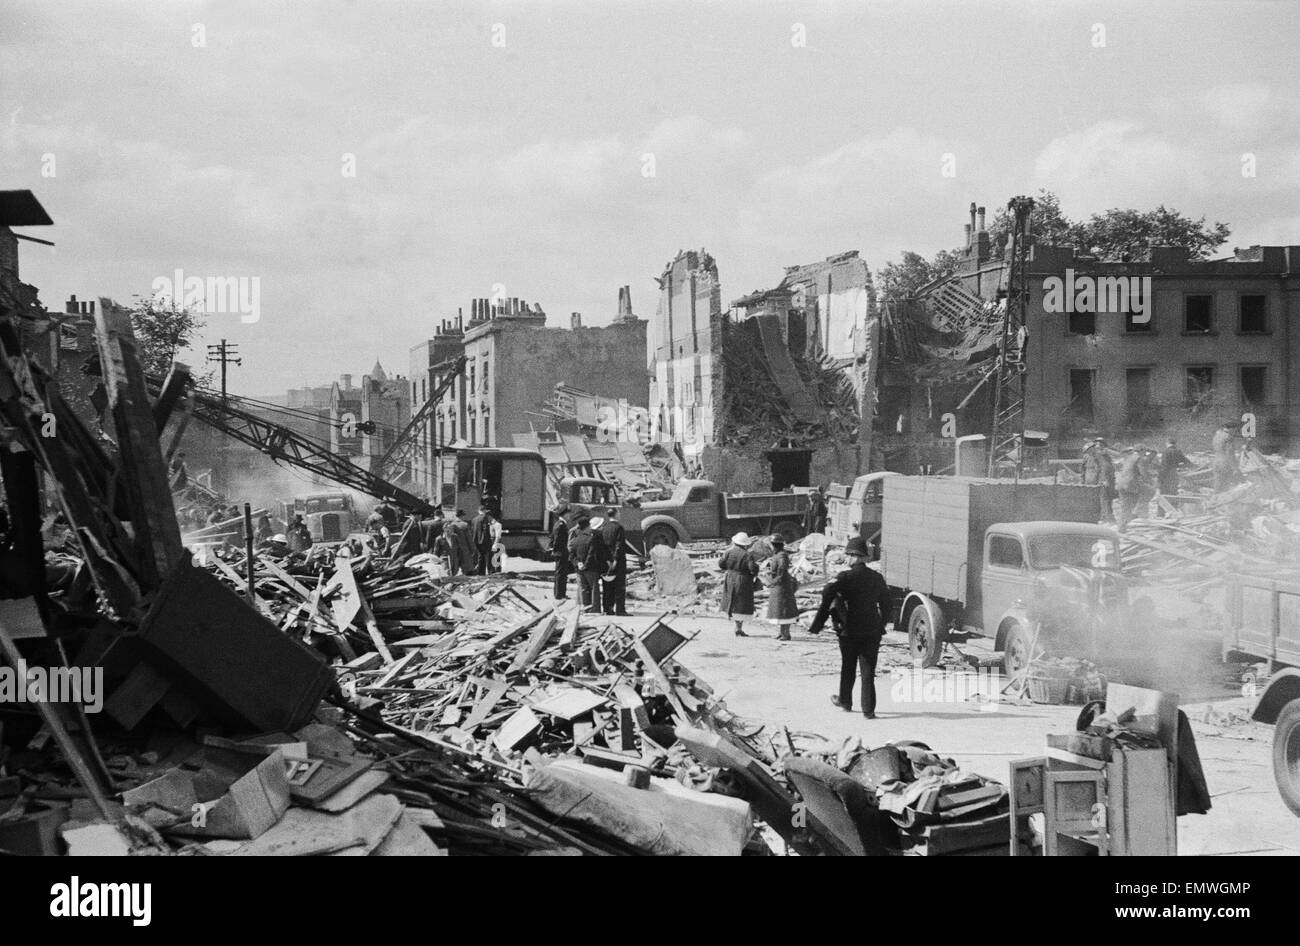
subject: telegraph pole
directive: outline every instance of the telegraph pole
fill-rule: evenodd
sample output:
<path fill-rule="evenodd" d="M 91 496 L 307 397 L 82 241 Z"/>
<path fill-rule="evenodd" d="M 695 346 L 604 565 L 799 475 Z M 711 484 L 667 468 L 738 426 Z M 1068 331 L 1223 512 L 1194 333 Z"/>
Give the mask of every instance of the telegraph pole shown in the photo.
<path fill-rule="evenodd" d="M 207 363 L 219 362 L 221 367 L 221 402 L 223 410 L 228 407 L 227 382 L 227 369 L 230 364 L 241 365 L 242 361 L 238 356 L 237 345 L 229 343 L 224 337 L 218 345 L 208 344 L 207 349 Z M 229 436 L 221 438 L 220 444 L 221 464 L 223 478 L 227 478 L 229 462 L 227 449 L 229 441 Z M 228 478 L 225 485 L 229 486 Z"/>
<path fill-rule="evenodd" d="M 241 365 L 242 361 L 238 356 L 237 344 L 232 344 L 223 338 L 217 345 L 208 344 L 207 349 L 207 363 L 219 362 L 221 366 L 221 396 L 223 407 L 227 406 L 227 368 L 228 364 Z"/>

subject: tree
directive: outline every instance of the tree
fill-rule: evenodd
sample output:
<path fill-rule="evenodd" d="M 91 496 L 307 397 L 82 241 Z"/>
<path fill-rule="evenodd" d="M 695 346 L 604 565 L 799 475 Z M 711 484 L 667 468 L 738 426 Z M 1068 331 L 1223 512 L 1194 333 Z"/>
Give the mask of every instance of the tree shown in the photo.
<path fill-rule="evenodd" d="M 1204 217 L 1194 220 L 1162 205 L 1148 211 L 1115 208 L 1091 216 L 1087 221 L 1072 221 L 1061 211 L 1059 197 L 1043 188 L 1036 197 L 1030 221 L 1032 239 L 1039 244 L 1070 246 L 1104 261 L 1141 260 L 1148 258 L 1150 245 L 1184 247 L 1192 259 L 1203 259 L 1226 242 L 1231 232 L 1227 224 L 1216 222 L 1208 225 Z M 990 233 L 994 258 L 1003 258 L 1011 223 L 1007 210 L 1003 208 L 995 214 Z"/>
<path fill-rule="evenodd" d="M 151 297 L 143 299 L 137 296 L 135 304 L 128 309 L 143 369 L 148 373 L 165 375 L 181 352 L 189 348 L 192 341 L 205 324 L 200 315 L 185 307 L 178 307 L 172 302 L 163 303 Z"/>
<path fill-rule="evenodd" d="M 1203 259 L 1226 242 L 1230 235 L 1230 228 L 1224 223 L 1207 224 L 1205 217 L 1193 220 L 1162 204 L 1153 210 L 1144 212 L 1112 208 L 1101 214 L 1095 214 L 1084 224 L 1079 225 L 1081 233 L 1080 247 L 1103 260 L 1142 259 L 1147 256 L 1149 245 L 1183 247 L 1192 259 Z"/>
<path fill-rule="evenodd" d="M 920 288 L 935 278 L 933 266 L 920 255 L 911 251 L 904 251 L 898 264 L 891 262 L 885 264 L 880 273 L 882 295 L 889 300 L 897 300 L 915 296 Z"/>

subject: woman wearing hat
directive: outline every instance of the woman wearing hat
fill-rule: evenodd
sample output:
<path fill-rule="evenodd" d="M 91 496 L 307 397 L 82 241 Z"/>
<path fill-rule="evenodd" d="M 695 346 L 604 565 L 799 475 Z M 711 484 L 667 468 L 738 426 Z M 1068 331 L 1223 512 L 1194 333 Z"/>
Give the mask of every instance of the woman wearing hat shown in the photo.
<path fill-rule="evenodd" d="M 733 536 L 732 544 L 721 556 L 719 566 L 724 574 L 721 603 L 721 608 L 735 624 L 735 636 L 747 636 L 743 629 L 743 620 L 754 615 L 755 580 L 759 569 L 748 550 L 753 541 L 744 531 Z"/>
<path fill-rule="evenodd" d="M 797 620 L 799 612 L 796 601 L 797 582 L 791 572 L 791 562 L 789 553 L 785 551 L 784 539 L 778 535 L 772 535 L 769 540 L 774 552 L 763 566 L 769 593 L 766 618 L 778 626 L 778 640 L 791 641 L 790 626 Z"/>

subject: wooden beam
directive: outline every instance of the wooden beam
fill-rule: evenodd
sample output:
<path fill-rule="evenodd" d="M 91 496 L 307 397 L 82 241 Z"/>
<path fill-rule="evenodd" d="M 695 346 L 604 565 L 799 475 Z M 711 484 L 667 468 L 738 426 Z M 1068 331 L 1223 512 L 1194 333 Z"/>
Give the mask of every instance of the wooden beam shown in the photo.
<path fill-rule="evenodd" d="M 109 299 L 101 298 L 96 320 L 96 333 L 105 386 L 113 416 L 121 462 L 122 484 L 125 490 L 139 558 L 141 581 L 151 589 L 172 573 L 181 560 L 184 551 L 157 429 L 128 314 Z"/>

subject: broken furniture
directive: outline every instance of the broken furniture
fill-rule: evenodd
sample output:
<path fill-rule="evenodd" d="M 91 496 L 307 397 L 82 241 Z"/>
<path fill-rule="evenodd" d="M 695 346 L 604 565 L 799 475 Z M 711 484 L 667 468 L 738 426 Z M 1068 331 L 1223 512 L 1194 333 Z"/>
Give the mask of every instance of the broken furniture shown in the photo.
<path fill-rule="evenodd" d="M 1021 824 L 1033 814 L 1043 817 L 1043 856 L 1171 856 L 1177 853 L 1176 794 L 1177 780 L 1177 701 L 1174 695 L 1111 683 L 1107 693 L 1107 706 L 1115 708 L 1132 740 L 1082 732 L 1049 736 L 1046 756 L 1011 762 L 1011 824 Z"/>

